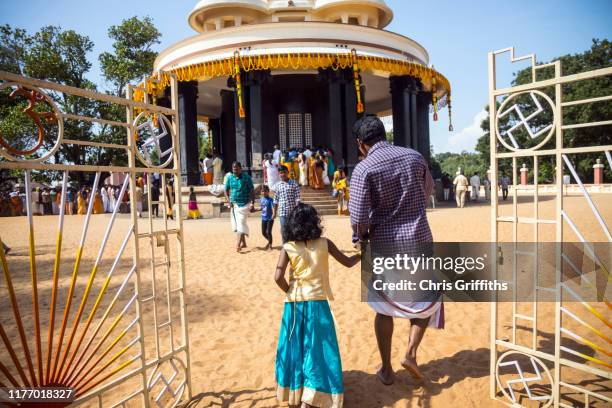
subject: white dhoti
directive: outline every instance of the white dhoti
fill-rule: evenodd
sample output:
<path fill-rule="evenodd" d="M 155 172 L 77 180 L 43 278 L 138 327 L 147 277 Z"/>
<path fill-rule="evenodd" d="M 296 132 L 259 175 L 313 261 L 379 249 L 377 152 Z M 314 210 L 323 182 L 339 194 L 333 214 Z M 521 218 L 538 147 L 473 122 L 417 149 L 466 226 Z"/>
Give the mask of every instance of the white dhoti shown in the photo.
<path fill-rule="evenodd" d="M 231 216 L 230 214 L 232 228 L 233 232 L 240 234 L 249 235 L 249 229 L 247 221 L 250 211 L 250 207 L 248 204 L 242 207 L 241 207 L 233 203 L 231 210 Z"/>
<path fill-rule="evenodd" d="M 392 317 L 411 319 L 424 319 L 429 318 L 428 327 L 443 329 L 444 327 L 444 307 L 441 296 L 439 301 L 433 302 L 405 302 L 395 301 L 389 297 L 384 292 L 373 290 L 368 290 L 368 305 L 377 313 Z"/>

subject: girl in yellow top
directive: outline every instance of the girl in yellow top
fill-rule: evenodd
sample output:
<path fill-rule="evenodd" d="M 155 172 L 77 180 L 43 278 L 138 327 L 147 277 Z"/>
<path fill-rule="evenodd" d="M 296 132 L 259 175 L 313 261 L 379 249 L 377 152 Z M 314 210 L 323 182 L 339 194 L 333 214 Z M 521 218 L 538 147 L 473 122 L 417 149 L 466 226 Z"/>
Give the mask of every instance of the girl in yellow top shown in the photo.
<path fill-rule="evenodd" d="M 333 184 L 332 182 L 334 196 L 336 197 L 337 201 L 337 205 L 338 215 L 348 214 L 348 209 L 349 193 L 348 182 L 344 168 L 340 168 L 334 173 Z"/>
<path fill-rule="evenodd" d="M 280 253 L 275 275 L 276 283 L 286 295 L 277 351 L 276 364 L 277 399 L 281 402 L 288 402 L 290 406 L 338 408 L 343 406 L 343 392 L 342 369 L 334 322 L 328 301 L 333 299 L 329 283 L 328 254 L 345 266 L 350 268 L 359 262 L 360 255 L 347 256 L 340 252 L 332 241 L 321 237 L 322 231 L 319 217 L 314 207 L 307 204 L 299 204 L 288 216 L 283 232 L 285 243 Z M 290 264 L 289 283 L 285 278 L 285 271 Z"/>

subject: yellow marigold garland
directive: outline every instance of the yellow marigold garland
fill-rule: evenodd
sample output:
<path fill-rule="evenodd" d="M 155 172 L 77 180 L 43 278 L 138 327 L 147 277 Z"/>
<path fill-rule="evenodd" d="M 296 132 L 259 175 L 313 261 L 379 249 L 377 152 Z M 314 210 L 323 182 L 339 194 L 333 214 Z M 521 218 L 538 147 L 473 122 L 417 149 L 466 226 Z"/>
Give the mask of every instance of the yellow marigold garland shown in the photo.
<path fill-rule="evenodd" d="M 246 118 L 246 114 L 244 108 L 242 98 L 242 90 L 240 72 L 240 58 L 237 50 L 234 54 L 234 59 L 235 63 L 234 70 L 234 75 L 236 83 L 236 89 L 238 101 L 239 109 L 239 118 Z"/>
<path fill-rule="evenodd" d="M 255 59 L 251 56 L 242 56 L 236 51 L 233 57 L 200 63 L 170 70 L 170 73 L 176 75 L 178 81 L 207 80 L 222 76 L 232 75 L 236 80 L 240 117 L 246 117 L 242 100 L 242 86 L 240 78 L 240 71 L 285 69 L 302 70 L 325 68 L 330 68 L 334 70 L 352 68 L 357 96 L 357 112 L 363 112 L 363 106 L 358 76 L 360 72 L 383 71 L 395 76 L 406 75 L 413 76 L 420 79 L 425 89 L 432 91 L 432 100 L 434 112 L 434 121 L 438 119 L 439 97 L 445 95 L 449 109 L 449 120 L 451 116 L 450 105 L 451 86 L 449 82 L 444 76 L 433 69 L 416 63 L 397 60 L 385 57 L 376 57 L 365 55 L 358 55 L 355 50 L 343 54 L 315 53 L 260 54 Z M 159 95 L 170 84 L 170 76 L 168 72 L 159 73 L 155 86 L 149 81 L 145 81 L 144 87 L 147 93 Z M 144 91 L 139 87 L 134 90 L 134 100 L 144 101 Z M 451 124 L 448 129 L 453 129 Z"/>

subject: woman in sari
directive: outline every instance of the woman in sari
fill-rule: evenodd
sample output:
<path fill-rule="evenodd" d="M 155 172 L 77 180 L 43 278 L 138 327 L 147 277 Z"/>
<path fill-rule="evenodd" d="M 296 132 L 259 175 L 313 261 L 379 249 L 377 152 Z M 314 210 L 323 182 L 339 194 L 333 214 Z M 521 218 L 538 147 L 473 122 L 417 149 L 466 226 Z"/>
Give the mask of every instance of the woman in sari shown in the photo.
<path fill-rule="evenodd" d="M 348 210 L 349 192 L 348 183 L 344 169 L 340 168 L 334 173 L 334 177 L 332 185 L 334 190 L 334 195 L 337 200 L 337 211 L 338 215 L 348 214 Z"/>
<path fill-rule="evenodd" d="M 326 156 L 327 156 L 327 162 L 328 174 L 330 178 L 333 178 L 336 169 L 333 157 L 333 151 L 332 149 L 328 149 Z"/>
<path fill-rule="evenodd" d="M 294 176 L 294 180 L 299 184 L 300 171 L 299 164 L 299 155 L 298 150 L 294 149 L 291 156 L 292 160 L 292 171 Z"/>
<path fill-rule="evenodd" d="M 326 186 L 330 185 L 330 178 L 328 172 L 328 161 L 327 157 L 322 157 L 321 160 L 323 167 L 322 178 L 324 186 Z"/>
<path fill-rule="evenodd" d="M 100 193 L 96 191 L 94 194 L 93 214 L 101 214 L 105 213 L 105 210 L 102 198 L 101 199 Z"/>
<path fill-rule="evenodd" d="M 313 176 L 313 184 L 310 186 L 314 189 L 323 189 L 323 180 L 322 176 L 323 170 L 323 164 L 318 155 L 317 158 L 312 160 L 311 169 Z"/>
<path fill-rule="evenodd" d="M 86 201 L 83 196 L 83 192 L 79 190 L 77 197 L 77 214 L 80 215 L 85 215 L 87 212 L 87 208 Z"/>
<path fill-rule="evenodd" d="M 304 155 L 303 152 L 303 148 L 302 150 L 301 148 L 298 156 L 299 170 L 299 182 L 300 186 L 308 186 L 308 166 L 307 159 Z"/>

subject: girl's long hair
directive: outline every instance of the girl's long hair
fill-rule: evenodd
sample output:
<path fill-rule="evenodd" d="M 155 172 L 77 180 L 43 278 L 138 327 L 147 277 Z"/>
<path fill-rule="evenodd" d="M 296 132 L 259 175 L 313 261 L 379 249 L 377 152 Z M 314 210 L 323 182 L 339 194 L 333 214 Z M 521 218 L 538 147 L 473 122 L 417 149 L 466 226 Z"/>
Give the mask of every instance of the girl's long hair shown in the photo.
<path fill-rule="evenodd" d="M 314 240 L 320 238 L 322 234 L 321 220 L 315 208 L 308 204 L 300 203 L 291 211 L 287 218 L 283 232 L 283 237 L 284 241 L 303 241 Z"/>

